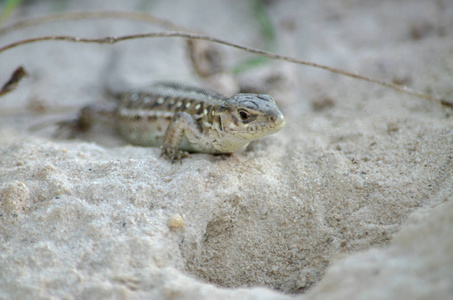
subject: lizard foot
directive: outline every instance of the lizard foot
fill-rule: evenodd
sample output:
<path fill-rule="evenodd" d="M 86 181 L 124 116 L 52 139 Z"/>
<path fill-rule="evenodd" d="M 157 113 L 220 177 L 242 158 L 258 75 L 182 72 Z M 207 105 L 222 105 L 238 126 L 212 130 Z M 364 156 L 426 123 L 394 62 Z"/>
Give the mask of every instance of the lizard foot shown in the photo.
<path fill-rule="evenodd" d="M 184 151 L 182 151 L 174 147 L 168 145 L 164 145 L 163 147 L 162 145 L 161 157 L 164 156 L 165 156 L 172 162 L 170 163 L 174 163 L 179 160 L 180 162 L 181 163 L 182 163 L 182 159 L 190 156 L 188 152 Z"/>
<path fill-rule="evenodd" d="M 87 132 L 92 126 L 93 114 L 94 109 L 90 107 L 86 107 L 81 110 L 77 119 L 66 121 L 61 121 L 56 123 L 57 129 L 53 136 L 55 138 L 61 137 L 64 135 L 70 139 L 76 138 L 81 133 Z"/>
<path fill-rule="evenodd" d="M 55 138 L 66 138 L 73 139 L 77 137 L 83 130 L 79 127 L 79 123 L 77 119 L 66 121 L 62 121 L 55 123 L 57 127 L 56 131 L 53 133 L 52 137 Z"/>

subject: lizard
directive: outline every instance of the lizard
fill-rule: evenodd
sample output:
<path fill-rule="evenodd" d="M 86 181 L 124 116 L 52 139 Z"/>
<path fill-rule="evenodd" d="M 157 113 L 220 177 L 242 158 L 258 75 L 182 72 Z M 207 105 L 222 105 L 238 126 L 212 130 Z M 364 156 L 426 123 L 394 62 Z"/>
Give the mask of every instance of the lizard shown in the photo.
<path fill-rule="evenodd" d="M 228 97 L 216 92 L 195 87 L 168 82 L 157 82 L 143 89 L 108 92 L 111 98 L 115 99 L 113 107 L 107 107 L 87 106 L 81 109 L 78 117 L 72 124 L 80 130 L 87 130 L 98 120 L 108 118 L 115 126 L 121 136 L 134 145 L 147 146 L 162 146 L 161 156 L 166 156 L 173 162 L 180 160 L 191 152 L 210 153 L 214 154 L 231 153 L 242 150 L 252 141 L 277 132 L 285 126 L 285 119 L 272 96 L 264 94 L 241 93 Z"/>

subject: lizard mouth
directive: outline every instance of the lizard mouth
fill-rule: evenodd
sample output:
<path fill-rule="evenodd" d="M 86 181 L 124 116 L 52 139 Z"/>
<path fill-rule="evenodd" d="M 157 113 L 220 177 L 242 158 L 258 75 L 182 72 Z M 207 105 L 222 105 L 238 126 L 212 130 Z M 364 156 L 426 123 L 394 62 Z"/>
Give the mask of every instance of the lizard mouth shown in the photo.
<path fill-rule="evenodd" d="M 286 121 L 284 117 L 280 112 L 280 114 L 272 116 L 270 121 L 266 121 L 258 122 L 251 124 L 248 126 L 246 132 L 249 134 L 259 136 L 264 136 L 272 134 L 279 131 L 280 130 L 285 126 L 286 122 Z"/>

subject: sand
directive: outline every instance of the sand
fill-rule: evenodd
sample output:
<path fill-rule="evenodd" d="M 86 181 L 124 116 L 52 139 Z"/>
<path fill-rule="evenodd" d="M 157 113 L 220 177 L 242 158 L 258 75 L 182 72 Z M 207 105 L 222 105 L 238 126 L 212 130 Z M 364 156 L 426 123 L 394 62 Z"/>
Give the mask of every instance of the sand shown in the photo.
<path fill-rule="evenodd" d="M 115 75 L 125 84 L 138 87 L 162 78 L 209 86 L 194 74 L 188 61 L 184 42 L 178 39 L 133 41 L 113 46 L 51 42 L 29 45 L 1 53 L 0 81 L 4 82 L 18 65 L 23 65 L 30 75 L 13 92 L 1 98 L 0 129 L 0 299 L 316 299 L 446 299 L 453 296 L 453 111 L 449 107 L 323 71 L 276 61 L 237 76 L 241 86 L 260 87 L 274 97 L 288 120 L 283 131 L 252 144 L 245 151 L 229 156 L 194 154 L 177 165 L 159 157 L 160 149 L 132 146 L 102 127 L 74 140 L 52 137 L 53 126 L 34 132 L 27 129 L 42 122 L 73 118 L 81 106 L 102 101 L 107 63 L 114 53 L 118 59 Z M 292 1 L 270 2 L 267 8 L 278 33 L 276 51 L 309 60 L 408 85 L 417 89 L 453 99 L 453 6 L 447 1 Z M 38 1 L 18 9 L 7 23 L 57 11 L 116 9 L 137 10 L 157 15 L 225 39 L 255 47 L 263 47 L 258 26 L 246 2 L 185 1 L 112 1 L 107 8 L 103 1 L 69 1 L 56 7 L 52 2 Z M 37 35 L 66 34 L 93 37 L 149 32 L 159 28 L 138 22 L 111 20 L 57 22 L 24 29 L 0 37 L 1 45 Z M 225 63 L 231 67 L 249 55 L 223 46 Z"/>

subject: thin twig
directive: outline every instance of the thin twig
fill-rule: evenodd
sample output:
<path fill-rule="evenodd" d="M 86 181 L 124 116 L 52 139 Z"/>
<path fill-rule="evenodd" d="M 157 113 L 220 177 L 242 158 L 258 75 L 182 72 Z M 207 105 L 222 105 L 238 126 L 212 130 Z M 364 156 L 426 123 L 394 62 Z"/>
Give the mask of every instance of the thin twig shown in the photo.
<path fill-rule="evenodd" d="M 291 57 L 273 53 L 233 43 L 207 35 L 195 34 L 184 32 L 158 32 L 154 33 L 128 35 L 116 37 L 106 37 L 98 39 L 92 38 L 85 38 L 70 36 L 44 36 L 21 40 L 7 45 L 0 48 L 0 53 L 13 48 L 27 44 L 45 41 L 62 41 L 86 43 L 109 44 L 113 44 L 128 40 L 146 38 L 169 37 L 179 37 L 187 39 L 191 39 L 204 40 L 229 46 L 255 54 L 270 58 L 308 66 L 323 69 L 335 73 L 361 80 L 373 83 L 428 100 L 437 102 L 447 106 L 453 107 L 453 101 L 446 100 L 436 97 L 393 83 L 370 77 L 365 76 L 340 69 L 311 62 Z"/>
<path fill-rule="evenodd" d="M 98 12 L 77 12 L 61 13 L 44 16 L 20 21 L 4 27 L 0 29 L 0 36 L 4 35 L 10 32 L 24 28 L 43 24 L 55 21 L 84 20 L 82 19 L 99 19 L 104 18 L 115 19 L 132 20 L 154 24 L 171 30 L 174 30 L 190 32 L 196 32 L 186 27 L 162 18 L 157 17 L 152 15 L 135 12 L 119 11 L 100 11 Z"/>

